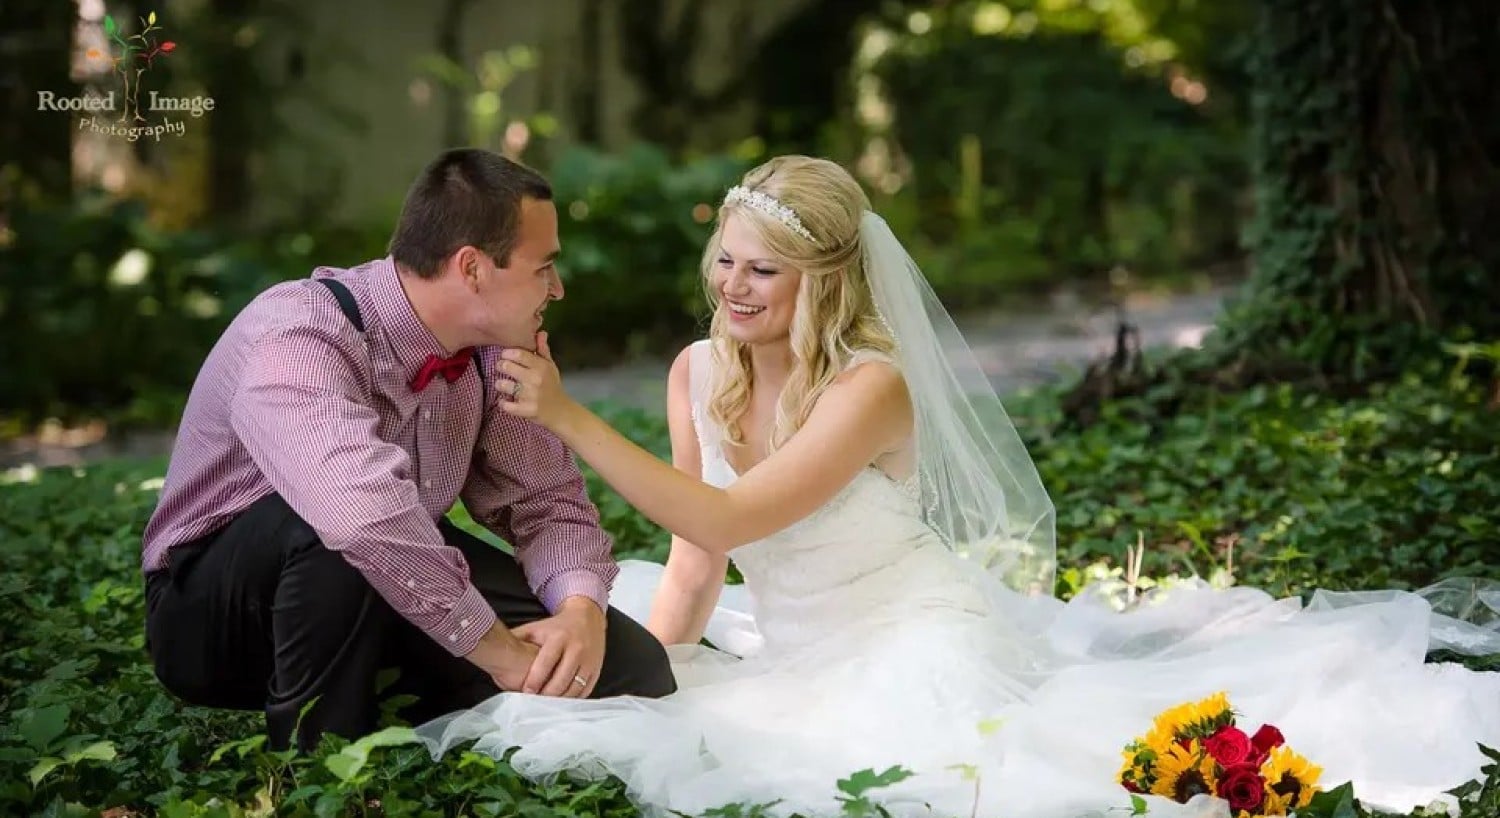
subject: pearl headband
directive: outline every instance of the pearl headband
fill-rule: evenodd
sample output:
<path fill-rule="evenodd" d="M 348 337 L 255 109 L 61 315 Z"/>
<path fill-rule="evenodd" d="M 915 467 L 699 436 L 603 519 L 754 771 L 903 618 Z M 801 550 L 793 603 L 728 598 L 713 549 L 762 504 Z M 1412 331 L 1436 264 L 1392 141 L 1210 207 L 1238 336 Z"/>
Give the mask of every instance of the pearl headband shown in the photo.
<path fill-rule="evenodd" d="M 724 202 L 726 204 L 741 202 L 774 218 L 793 231 L 816 245 L 821 245 L 803 224 L 794 211 L 773 197 L 757 190 L 751 190 L 738 185 L 731 188 L 726 195 Z"/>

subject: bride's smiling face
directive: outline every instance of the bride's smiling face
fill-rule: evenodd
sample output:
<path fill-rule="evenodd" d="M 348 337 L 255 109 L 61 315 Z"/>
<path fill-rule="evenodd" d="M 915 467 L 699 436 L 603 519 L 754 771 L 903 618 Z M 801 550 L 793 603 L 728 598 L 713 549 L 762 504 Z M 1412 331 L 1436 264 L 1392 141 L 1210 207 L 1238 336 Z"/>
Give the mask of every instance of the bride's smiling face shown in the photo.
<path fill-rule="evenodd" d="M 719 309 L 730 337 L 745 344 L 762 344 L 784 342 L 789 338 L 801 276 L 800 272 L 774 257 L 765 247 L 751 228 L 733 214 L 726 218 L 722 231 L 720 252 L 714 263 L 713 285 L 720 298 Z"/>

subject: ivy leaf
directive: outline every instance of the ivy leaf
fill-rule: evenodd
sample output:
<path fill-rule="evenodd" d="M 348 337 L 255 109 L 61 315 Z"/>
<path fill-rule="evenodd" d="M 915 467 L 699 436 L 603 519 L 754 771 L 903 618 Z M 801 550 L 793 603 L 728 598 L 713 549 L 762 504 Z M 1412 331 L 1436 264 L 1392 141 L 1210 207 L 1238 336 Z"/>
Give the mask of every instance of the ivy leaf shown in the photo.
<path fill-rule="evenodd" d="M 33 787 L 35 787 L 51 772 L 60 766 L 64 763 L 63 759 L 55 757 L 44 757 L 39 760 L 28 773 L 28 777 Z"/>
<path fill-rule="evenodd" d="M 73 764 L 86 759 L 104 761 L 113 761 L 117 756 L 117 752 L 113 742 L 102 740 L 93 743 L 81 749 L 66 753 L 66 763 Z"/>
<path fill-rule="evenodd" d="M 1347 782 L 1334 789 L 1321 791 L 1314 795 L 1305 809 L 1296 811 L 1299 818 L 1358 818 L 1353 795 L 1352 783 Z"/>
<path fill-rule="evenodd" d="M 257 734 L 246 738 L 225 743 L 219 746 L 210 756 L 209 761 L 210 765 L 217 763 L 223 756 L 230 752 L 236 752 L 242 759 L 249 753 L 260 749 L 266 743 L 266 734 Z"/>
<path fill-rule="evenodd" d="M 976 765 L 968 764 L 953 764 L 945 768 L 957 771 L 962 779 L 966 781 L 976 781 L 979 777 L 979 771 Z"/>
<path fill-rule="evenodd" d="M 420 742 L 414 730 L 408 727 L 389 727 L 365 736 L 325 760 L 325 766 L 341 780 L 347 782 L 357 774 L 368 762 L 371 751 L 376 748 L 398 746 Z"/>
<path fill-rule="evenodd" d="M 341 781 L 347 783 L 364 765 L 366 757 L 352 755 L 340 752 L 325 759 L 325 766 Z"/>
<path fill-rule="evenodd" d="M 868 790 L 880 788 L 892 785 L 912 776 L 912 772 L 898 766 L 894 766 L 877 775 L 870 769 L 861 770 L 846 779 L 841 779 L 836 783 L 839 790 L 853 796 L 858 797 Z"/>
<path fill-rule="evenodd" d="M 64 732 L 69 711 L 66 705 L 59 704 L 23 711 L 20 720 L 19 732 L 24 740 L 36 751 L 42 752 L 58 737 Z"/>
<path fill-rule="evenodd" d="M 286 795 L 283 799 L 282 806 L 289 807 L 304 801 L 320 795 L 324 792 L 324 788 L 319 785 L 307 785 L 294 790 Z"/>
<path fill-rule="evenodd" d="M 117 35 L 118 31 L 117 25 L 111 15 L 106 15 L 104 19 L 104 28 L 106 33 L 111 36 Z"/>

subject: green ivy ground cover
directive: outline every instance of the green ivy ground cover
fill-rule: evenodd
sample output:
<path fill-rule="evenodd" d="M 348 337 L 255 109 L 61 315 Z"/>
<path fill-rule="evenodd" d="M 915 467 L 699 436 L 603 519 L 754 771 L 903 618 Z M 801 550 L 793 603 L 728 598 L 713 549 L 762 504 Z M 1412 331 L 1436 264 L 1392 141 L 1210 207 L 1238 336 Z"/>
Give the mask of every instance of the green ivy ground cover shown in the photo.
<path fill-rule="evenodd" d="M 397 726 L 353 745 L 332 738 L 313 756 L 268 753 L 261 744 L 259 715 L 182 707 L 162 691 L 144 659 L 138 533 L 154 502 L 163 462 L 107 463 L 85 469 L 12 470 L 0 486 L 0 812 L 4 815 L 402 815 L 634 815 L 617 783 L 532 785 L 503 763 L 477 754 L 453 753 L 434 764 Z M 1155 418 L 1140 403 L 1120 402 L 1086 430 L 1057 434 L 1057 396 L 1042 394 L 1012 404 L 1059 508 L 1060 593 L 1068 595 L 1089 579 L 1117 579 L 1126 547 L 1146 543 L 1146 575 L 1191 574 L 1259 586 L 1277 594 L 1302 594 L 1314 588 L 1415 587 L 1449 576 L 1500 577 L 1500 417 L 1484 408 L 1484 389 L 1434 371 L 1341 403 L 1270 387 L 1232 396 L 1198 396 L 1173 418 Z M 668 539 L 589 474 L 590 488 L 623 556 L 663 559 Z M 618 428 L 665 457 L 666 426 L 658 415 L 603 407 Z M 1500 763 L 1467 795 L 1466 816 L 1500 815 Z M 852 771 L 842 786 L 850 814 L 874 814 L 861 794 L 887 780 L 876 771 Z M 1319 815 L 1360 815 L 1363 811 L 1339 792 L 1320 802 Z M 1499 657 L 1470 663 L 1497 669 Z"/>

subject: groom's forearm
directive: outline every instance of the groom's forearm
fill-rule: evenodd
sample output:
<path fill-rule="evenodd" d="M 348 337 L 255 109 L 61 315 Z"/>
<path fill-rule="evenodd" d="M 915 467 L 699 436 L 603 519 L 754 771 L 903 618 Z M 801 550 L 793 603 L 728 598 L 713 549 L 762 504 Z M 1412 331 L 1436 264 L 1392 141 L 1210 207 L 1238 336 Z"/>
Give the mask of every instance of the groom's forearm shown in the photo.
<path fill-rule="evenodd" d="M 743 543 L 731 498 L 725 490 L 707 484 L 677 469 L 623 436 L 583 406 L 571 401 L 567 408 L 552 425 L 553 431 L 628 502 L 650 520 L 674 534 L 707 550 L 723 554 Z"/>
<path fill-rule="evenodd" d="M 610 587 L 619 570 L 611 552 L 611 538 L 600 526 L 598 508 L 591 503 L 573 452 L 553 433 L 525 419 L 496 412 L 487 419 L 482 442 L 483 462 L 471 472 L 461 497 L 475 520 L 515 548 L 515 556 L 539 600 L 549 612 L 556 613 L 566 598 L 582 595 L 591 598 L 602 612 L 607 606 Z"/>

